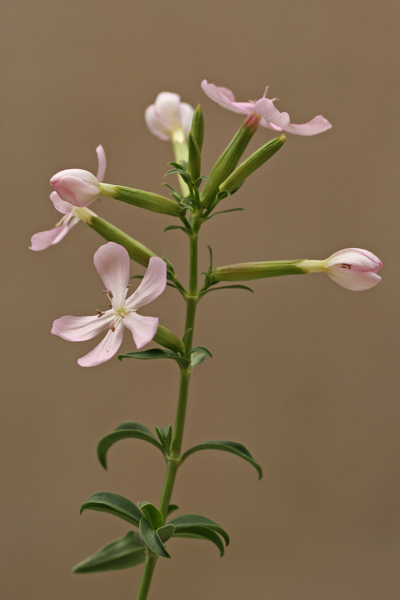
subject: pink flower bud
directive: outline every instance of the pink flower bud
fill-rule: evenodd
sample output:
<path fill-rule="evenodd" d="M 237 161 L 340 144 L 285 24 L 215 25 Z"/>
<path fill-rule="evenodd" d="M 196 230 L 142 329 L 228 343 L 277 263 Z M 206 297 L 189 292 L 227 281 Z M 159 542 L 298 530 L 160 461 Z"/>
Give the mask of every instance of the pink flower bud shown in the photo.
<path fill-rule="evenodd" d="M 382 268 L 382 263 L 378 257 L 367 250 L 358 248 L 348 248 L 336 252 L 323 262 L 325 272 L 338 284 L 347 289 L 355 291 L 362 291 L 373 287 L 379 283 L 382 278 L 376 273 Z"/>
<path fill-rule="evenodd" d="M 75 206 L 81 207 L 85 207 L 92 203 L 101 193 L 102 185 L 94 175 L 88 171 L 80 169 L 69 169 L 58 172 L 51 178 L 50 183 L 53 188 L 63 200 Z"/>

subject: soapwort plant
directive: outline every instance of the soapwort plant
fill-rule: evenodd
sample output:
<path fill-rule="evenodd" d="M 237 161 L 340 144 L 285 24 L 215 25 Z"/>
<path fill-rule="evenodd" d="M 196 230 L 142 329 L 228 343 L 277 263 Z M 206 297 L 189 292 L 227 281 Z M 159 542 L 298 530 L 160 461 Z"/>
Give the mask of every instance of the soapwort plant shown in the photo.
<path fill-rule="evenodd" d="M 222 556 L 230 538 L 221 526 L 208 517 L 192 514 L 170 515 L 179 509 L 172 501 L 174 485 L 180 466 L 194 453 L 205 450 L 228 452 L 246 461 L 262 476 L 262 468 L 245 446 L 238 442 L 214 440 L 183 448 L 183 439 L 191 375 L 196 366 L 212 355 L 206 347 L 194 345 L 196 308 L 208 292 L 220 289 L 250 289 L 241 282 L 280 276 L 323 272 L 344 288 L 355 291 L 370 289 L 381 280 L 377 273 L 383 264 L 369 251 L 357 248 L 340 249 L 325 260 L 293 260 L 249 262 L 214 267 L 211 248 L 209 270 L 199 273 L 198 248 L 201 230 L 214 215 L 233 211 L 226 200 L 235 193 L 245 194 L 244 182 L 284 147 L 286 133 L 308 137 L 327 131 L 332 126 L 321 114 L 304 124 L 292 124 L 288 113 L 279 111 L 265 89 L 264 97 L 255 101 L 237 102 L 231 90 L 203 81 L 202 90 L 217 104 L 244 117 L 239 128 L 207 174 L 202 171 L 204 120 L 200 104 L 195 110 L 175 93 L 161 92 L 144 114 L 150 133 L 172 144 L 174 158 L 166 175 L 178 177 L 178 189 L 168 182 L 170 197 L 134 188 L 104 182 L 106 159 L 102 145 L 96 148 L 99 165 L 97 175 L 81 169 L 69 169 L 58 172 L 50 181 L 53 191 L 50 197 L 55 207 L 64 216 L 53 229 L 34 234 L 30 249 L 40 251 L 59 242 L 81 220 L 107 241 L 94 254 L 94 264 L 105 286 L 109 306 L 90 316 L 64 316 L 54 321 L 52 333 L 70 341 L 83 341 L 104 334 L 98 345 L 77 362 L 82 367 L 95 367 L 113 358 L 118 352 L 124 331 L 131 333 L 134 349 L 117 357 L 121 360 L 147 360 L 168 359 L 176 363 L 181 373 L 174 426 L 155 427 L 155 432 L 136 422 L 124 422 L 100 440 L 97 449 L 98 462 L 106 469 L 109 449 L 122 440 L 133 438 L 152 444 L 164 456 L 166 468 L 161 497 L 158 504 L 129 499 L 113 492 L 96 492 L 82 503 L 81 512 L 91 510 L 107 512 L 127 522 L 130 527 L 124 536 L 109 543 L 74 567 L 75 573 L 89 573 L 143 566 L 137 600 L 147 599 L 157 560 L 170 558 L 168 539 L 175 537 L 205 540 L 215 545 Z M 171 263 L 88 208 L 101 194 L 138 208 L 168 215 L 175 220 L 164 230 L 181 230 L 188 240 L 189 263 L 188 285 L 184 285 Z M 186 314 L 180 335 L 169 331 L 157 318 L 139 315 L 140 308 L 162 294 L 167 284 L 175 289 L 186 307 Z M 241 158 L 259 126 L 277 132 L 278 136 L 264 144 L 240 163 Z M 128 296 L 130 259 L 147 269 L 136 290 Z M 141 349 L 153 340 L 158 345 L 147 349 Z"/>

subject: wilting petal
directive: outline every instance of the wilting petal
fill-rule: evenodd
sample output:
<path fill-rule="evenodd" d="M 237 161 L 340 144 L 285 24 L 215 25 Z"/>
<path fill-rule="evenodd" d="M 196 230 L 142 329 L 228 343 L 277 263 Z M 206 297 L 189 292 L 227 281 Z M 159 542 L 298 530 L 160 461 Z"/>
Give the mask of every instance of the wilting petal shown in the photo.
<path fill-rule="evenodd" d="M 131 332 L 135 343 L 138 349 L 139 349 L 151 341 L 154 337 L 156 333 L 159 321 L 158 318 L 139 315 L 134 312 L 128 313 L 123 320 L 124 326 L 128 328 Z"/>
<path fill-rule="evenodd" d="M 52 333 L 68 341 L 76 341 L 76 342 L 89 340 L 102 332 L 110 325 L 115 318 L 115 316 L 111 310 L 107 310 L 103 315 L 85 316 L 78 317 L 70 316 L 65 316 L 55 320 L 51 332 Z"/>
<path fill-rule="evenodd" d="M 96 176 L 99 182 L 103 182 L 106 168 L 106 158 L 104 149 L 102 145 L 100 145 L 96 147 L 96 152 L 98 160 L 98 167 L 97 176 Z"/>
<path fill-rule="evenodd" d="M 275 130 L 280 131 L 282 130 L 286 132 L 303 136 L 309 136 L 318 134 L 326 131 L 333 127 L 327 119 L 320 115 L 318 115 L 311 120 L 307 123 L 301 124 L 294 124 L 290 123 L 279 127 L 274 126 L 274 123 L 269 123 L 266 126 L 262 120 L 260 124 Z"/>
<path fill-rule="evenodd" d="M 56 174 L 51 178 L 50 183 L 53 188 L 63 200 L 75 206 L 84 207 L 92 203 L 101 194 L 101 185 L 95 176 L 90 172 L 80 169 L 67 169 Z"/>
<path fill-rule="evenodd" d="M 83 367 L 91 367 L 96 366 L 111 359 L 117 352 L 122 342 L 123 336 L 123 326 L 120 320 L 112 329 L 109 329 L 106 335 L 103 339 L 94 349 L 84 356 L 78 359 L 78 364 Z"/>
<path fill-rule="evenodd" d="M 132 309 L 136 309 L 149 303 L 158 297 L 165 290 L 166 284 L 166 263 L 159 256 L 150 258 L 148 267 L 144 276 L 139 286 L 131 296 L 130 296 L 125 303 L 126 307 Z"/>
<path fill-rule="evenodd" d="M 107 290 L 112 291 L 112 303 L 114 307 L 118 308 L 125 299 L 127 292 L 127 288 L 129 281 L 129 267 L 130 261 L 128 253 L 126 249 L 120 245 L 113 242 L 109 242 L 101 246 L 96 252 L 94 256 L 94 264 Z"/>
<path fill-rule="evenodd" d="M 235 103 L 235 97 L 232 91 L 224 87 L 209 83 L 205 79 L 201 83 L 201 88 L 208 97 L 222 107 L 237 113 L 244 113 L 246 114 L 251 111 L 251 107 L 254 107 L 253 103 L 248 102 L 246 103 Z"/>
<path fill-rule="evenodd" d="M 254 107 L 254 111 L 262 117 L 260 124 L 263 126 L 269 127 L 270 122 L 278 128 L 283 128 L 289 124 L 290 120 L 289 114 L 286 112 L 280 112 L 275 106 L 272 100 L 267 98 L 263 98 L 255 102 Z"/>
<path fill-rule="evenodd" d="M 37 233 L 32 236 L 31 241 L 30 249 L 36 251 L 40 251 L 58 243 L 62 240 L 72 227 L 73 227 L 79 222 L 79 218 L 74 217 L 68 221 L 50 230 Z"/>

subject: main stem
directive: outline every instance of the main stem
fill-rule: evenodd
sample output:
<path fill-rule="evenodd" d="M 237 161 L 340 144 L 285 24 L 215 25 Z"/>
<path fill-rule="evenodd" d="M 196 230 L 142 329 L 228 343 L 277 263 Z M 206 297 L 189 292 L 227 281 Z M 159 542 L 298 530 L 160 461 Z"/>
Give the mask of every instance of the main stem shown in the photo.
<path fill-rule="evenodd" d="M 167 468 L 160 503 L 159 509 L 165 519 L 167 515 L 177 472 L 180 465 L 181 449 L 183 437 L 191 371 L 191 366 L 181 366 L 180 371 L 180 383 L 175 424 L 170 454 L 167 458 Z M 185 332 L 188 332 L 186 336 L 184 356 L 189 358 L 192 347 L 194 325 L 198 295 L 197 283 L 198 273 L 198 230 L 195 219 L 192 225 L 194 231 L 190 236 L 189 290 L 186 299 L 187 305 L 186 309 Z M 141 581 L 136 600 L 146 600 L 149 590 L 155 566 L 158 557 L 153 552 L 147 553 Z"/>

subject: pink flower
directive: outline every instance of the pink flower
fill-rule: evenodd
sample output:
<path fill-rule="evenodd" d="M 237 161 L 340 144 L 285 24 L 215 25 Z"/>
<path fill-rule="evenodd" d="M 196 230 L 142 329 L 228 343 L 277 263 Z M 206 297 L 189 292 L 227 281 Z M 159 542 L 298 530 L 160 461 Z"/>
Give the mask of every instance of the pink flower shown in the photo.
<path fill-rule="evenodd" d="M 348 248 L 336 252 L 324 261 L 324 271 L 338 284 L 347 289 L 355 291 L 362 291 L 373 287 L 381 281 L 381 277 L 376 273 L 381 269 L 382 263 L 378 257 L 367 250 L 356 248 Z"/>
<path fill-rule="evenodd" d="M 98 365 L 112 358 L 117 352 L 122 342 L 124 327 L 130 330 L 138 350 L 152 340 L 156 333 L 159 322 L 158 318 L 139 315 L 137 309 L 149 303 L 160 295 L 166 287 L 166 264 L 161 258 L 157 257 L 150 258 L 147 270 L 139 286 L 131 296 L 127 298 L 129 278 L 129 255 L 125 248 L 113 242 L 109 242 L 98 249 L 94 256 L 94 264 L 106 288 L 108 298 L 110 302 L 110 309 L 103 312 L 99 310 L 97 315 L 77 317 L 65 316 L 55 320 L 51 332 L 69 341 L 82 341 L 89 340 L 107 329 L 105 337 L 93 350 L 78 360 L 80 366 L 89 367 Z"/>
<path fill-rule="evenodd" d="M 317 116 L 307 123 L 303 124 L 291 124 L 288 113 L 279 111 L 274 105 L 275 98 L 271 99 L 265 98 L 268 88 L 265 89 L 264 95 L 260 100 L 245 102 L 236 102 L 235 97 L 231 90 L 223 87 L 219 87 L 204 80 L 203 79 L 201 86 L 204 92 L 215 102 L 224 108 L 237 113 L 247 115 L 246 124 L 255 127 L 259 124 L 264 127 L 277 131 L 283 131 L 299 135 L 308 136 L 321 133 L 333 127 L 325 118 L 320 115 Z"/>
<path fill-rule="evenodd" d="M 57 211 L 64 215 L 58 224 L 53 229 L 37 233 L 32 236 L 30 249 L 36 251 L 44 250 L 50 246 L 56 244 L 62 240 L 65 236 L 81 219 L 77 215 L 76 206 L 67 201 L 62 199 L 55 190 L 50 194 L 50 198 Z M 106 156 L 103 148 L 100 144 L 96 149 L 98 160 L 98 167 L 97 178 L 101 183 L 104 177 L 106 165 Z"/>
<path fill-rule="evenodd" d="M 180 101 L 180 96 L 174 93 L 168 92 L 160 92 L 157 96 L 154 104 L 150 105 L 145 112 L 145 120 L 150 132 L 162 140 L 182 143 L 187 140 L 190 131 L 194 110 L 189 104 Z"/>

